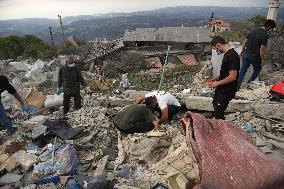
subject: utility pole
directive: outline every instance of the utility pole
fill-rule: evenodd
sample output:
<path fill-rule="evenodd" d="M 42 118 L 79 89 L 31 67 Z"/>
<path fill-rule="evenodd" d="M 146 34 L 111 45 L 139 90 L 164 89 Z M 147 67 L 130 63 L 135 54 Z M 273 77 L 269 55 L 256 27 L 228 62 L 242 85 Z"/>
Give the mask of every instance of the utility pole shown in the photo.
<path fill-rule="evenodd" d="M 58 15 L 59 20 L 61 27 L 61 34 L 63 42 L 63 46 L 65 46 L 65 40 L 63 26 L 62 19 L 61 15 Z"/>
<path fill-rule="evenodd" d="M 51 27 L 49 27 L 49 32 L 51 40 L 52 45 L 54 46 L 54 42 L 53 35 Z"/>

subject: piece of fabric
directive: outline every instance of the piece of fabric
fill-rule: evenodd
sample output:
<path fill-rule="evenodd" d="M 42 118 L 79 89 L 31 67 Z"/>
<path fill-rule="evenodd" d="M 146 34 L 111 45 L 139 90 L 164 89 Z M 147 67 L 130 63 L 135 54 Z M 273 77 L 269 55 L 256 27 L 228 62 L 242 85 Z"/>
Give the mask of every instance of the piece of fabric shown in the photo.
<path fill-rule="evenodd" d="M 281 95 L 284 95 L 284 81 L 283 81 L 279 83 L 274 85 L 273 87 L 272 85 L 271 91 L 278 93 Z"/>
<path fill-rule="evenodd" d="M 7 77 L 3 75 L 0 75 L 0 102 L 1 100 L 1 93 L 2 93 L 7 90 L 9 92 L 7 93 L 14 94 L 17 92 L 15 88 L 11 85 Z"/>
<path fill-rule="evenodd" d="M 71 67 L 64 65 L 65 66 L 61 66 L 59 70 L 58 81 L 58 86 L 60 89 L 63 85 L 63 90 L 64 94 L 71 95 L 76 95 L 80 94 L 80 84 L 84 86 L 86 85 L 83 77 L 78 67 L 77 66 Z"/>
<path fill-rule="evenodd" d="M 266 46 L 268 42 L 269 37 L 267 33 L 264 29 L 260 28 L 255 28 L 249 33 L 247 37 L 248 41 L 246 47 L 247 52 L 250 54 L 256 55 L 256 56 L 260 57 L 260 51 L 261 45 L 262 45 Z"/>
<path fill-rule="evenodd" d="M 47 121 L 43 124 L 48 127 L 51 131 L 62 139 L 64 140 L 68 140 L 75 136 L 79 133 L 84 130 L 84 127 L 81 127 L 73 128 L 68 124 L 67 120 L 61 118 L 61 119 L 56 120 L 52 121 Z"/>
<path fill-rule="evenodd" d="M 224 54 L 224 58 L 223 58 L 220 72 L 219 81 L 224 79 L 227 78 L 230 74 L 229 72 L 232 70 L 237 70 L 239 73 L 240 65 L 240 59 L 238 54 L 234 49 L 230 49 Z M 238 84 L 238 76 L 237 74 L 237 79 L 234 81 L 227 84 L 218 86 L 216 89 L 217 90 L 225 92 L 223 93 L 228 93 L 233 95 L 236 93 Z"/>
<path fill-rule="evenodd" d="M 147 106 L 143 104 L 139 104 L 137 105 L 131 105 L 127 107 L 118 113 L 117 114 L 114 118 L 113 120 L 116 126 L 121 129 L 124 130 L 130 129 L 133 125 L 134 123 L 139 122 L 141 121 L 147 123 L 145 122 L 151 123 L 155 120 L 155 116 L 154 115 L 150 109 L 146 107 Z"/>
<path fill-rule="evenodd" d="M 152 92 L 151 92 L 145 95 L 146 98 L 151 96 L 155 96 L 157 98 L 158 104 L 160 109 L 162 110 L 170 105 L 181 106 L 177 99 L 172 95 L 170 93 L 166 93 L 163 91 L 154 91 Z"/>
<path fill-rule="evenodd" d="M 63 98 L 63 113 L 66 114 L 69 112 L 70 108 L 70 101 L 73 96 L 74 99 L 74 109 L 76 110 L 81 109 L 81 98 L 80 94 L 70 95 L 68 95 L 64 93 Z"/>
<path fill-rule="evenodd" d="M 1 123 L 5 128 L 9 134 L 10 134 L 14 133 L 15 129 L 12 127 L 12 123 L 11 122 L 6 114 L 4 107 L 1 101 L 0 102 L 0 121 Z"/>
<path fill-rule="evenodd" d="M 200 182 L 199 188 L 206 189 L 208 188 L 213 189 L 280 189 L 284 188 L 284 165 L 268 156 L 256 147 L 255 143 L 249 135 L 238 126 L 230 121 L 206 119 L 203 115 L 187 112 L 182 120 L 183 126 L 186 132 L 186 141 L 191 144 L 195 156 L 197 160 L 199 170 Z"/>
<path fill-rule="evenodd" d="M 240 88 L 244 78 L 247 71 L 251 64 L 253 67 L 253 72 L 249 80 L 248 79 L 248 83 L 255 80 L 259 75 L 261 71 L 262 67 L 261 63 L 261 59 L 260 57 L 249 53 L 245 51 L 243 54 L 242 59 L 242 66 L 239 75 L 238 84 L 238 88 Z"/>

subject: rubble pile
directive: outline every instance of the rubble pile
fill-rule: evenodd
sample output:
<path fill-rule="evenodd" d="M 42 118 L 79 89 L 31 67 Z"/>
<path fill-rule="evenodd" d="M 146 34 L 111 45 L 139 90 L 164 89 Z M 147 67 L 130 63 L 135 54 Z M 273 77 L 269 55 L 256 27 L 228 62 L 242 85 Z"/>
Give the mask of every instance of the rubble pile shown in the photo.
<path fill-rule="evenodd" d="M 13 84 L 22 95 L 40 111 L 37 115 L 29 115 L 21 113 L 12 96 L 6 93 L 2 93 L 2 101 L 18 131 L 10 137 L 1 130 L 0 163 L 0 187 L 9 188 L 83 188 L 88 189 L 99 188 L 151 188 L 155 189 L 162 188 L 184 189 L 192 187 L 200 181 L 197 160 L 192 148 L 184 136 L 184 131 L 180 123 L 180 119 L 187 110 L 200 113 L 210 119 L 212 112 L 212 102 L 213 90 L 206 85 L 210 74 L 208 63 L 201 72 L 196 73 L 198 69 L 166 73 L 163 87 L 179 98 L 185 110 L 172 122 L 164 124 L 161 130 L 140 134 L 125 135 L 117 130 L 112 121 L 115 114 L 134 102 L 137 97 L 146 94 L 145 90 L 158 89 L 157 85 L 150 85 L 146 82 L 159 83 L 161 74 L 148 71 L 139 74 L 146 77 L 136 78 L 129 73 L 129 84 L 132 90 L 123 91 L 126 87 L 116 90 L 116 84 L 122 79 L 118 78 L 108 81 L 99 77 L 97 73 L 83 72 L 84 78 L 88 81 L 89 87 L 88 94 L 82 92 L 83 105 L 81 109 L 76 111 L 72 110 L 64 117 L 62 113 L 62 96 L 55 95 L 56 82 L 58 67 L 64 63 L 66 57 L 61 56 L 47 63 L 40 61 L 25 61 L 14 63 L 5 60 L 0 63 L 1 73 L 9 77 Z M 253 139 L 261 151 L 284 164 L 284 109 L 283 102 L 270 101 L 269 91 L 271 86 L 262 81 L 256 81 L 244 86 L 238 93 L 228 108 L 226 119 L 237 124 Z M 88 57 L 90 61 L 98 57 L 120 48 L 120 39 L 109 43 L 101 44 L 94 47 L 92 54 Z M 59 104 L 47 106 L 47 102 L 52 97 L 57 98 Z M 106 93 L 99 93 L 97 79 Z M 107 87 L 103 84 L 107 82 Z"/>
<path fill-rule="evenodd" d="M 123 40 L 121 39 L 117 39 L 115 40 L 104 42 L 97 42 L 92 46 L 91 51 L 89 55 L 86 59 L 85 62 L 90 62 L 94 60 L 95 59 L 113 52 L 123 47 Z"/>

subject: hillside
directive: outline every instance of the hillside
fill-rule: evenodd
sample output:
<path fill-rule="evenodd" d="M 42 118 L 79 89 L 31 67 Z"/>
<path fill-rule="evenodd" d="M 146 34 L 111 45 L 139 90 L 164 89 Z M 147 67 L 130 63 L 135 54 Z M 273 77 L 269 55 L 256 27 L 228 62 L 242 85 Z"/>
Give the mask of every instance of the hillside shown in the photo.
<path fill-rule="evenodd" d="M 66 36 L 73 35 L 82 40 L 86 41 L 104 37 L 110 39 L 122 37 L 125 30 L 133 30 L 138 27 L 161 27 L 172 26 L 172 27 L 184 25 L 185 26 L 202 26 L 206 23 L 213 12 L 214 12 L 216 17 L 234 21 L 243 21 L 254 16 L 259 15 L 266 16 L 267 12 L 267 8 L 258 8 L 214 7 L 170 7 L 149 11 L 143 11 L 131 13 L 114 13 L 94 15 L 85 15 L 65 17 L 63 20 Z M 56 19 L 42 19 L 34 18 L 34 19 L 6 20 L 0 21 L 0 36 L 13 35 L 11 34 L 20 35 L 30 34 L 35 35 L 49 43 L 49 37 L 48 28 L 50 25 L 53 29 L 54 36 L 56 43 L 60 42 L 59 24 Z M 284 8 L 280 9 L 278 18 L 280 23 L 284 21 Z"/>

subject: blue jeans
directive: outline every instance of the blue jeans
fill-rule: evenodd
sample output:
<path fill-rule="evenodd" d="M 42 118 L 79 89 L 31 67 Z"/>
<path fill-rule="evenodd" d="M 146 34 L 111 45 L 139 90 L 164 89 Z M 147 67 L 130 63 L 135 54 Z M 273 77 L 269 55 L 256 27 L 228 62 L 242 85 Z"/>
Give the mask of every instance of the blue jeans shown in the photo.
<path fill-rule="evenodd" d="M 248 81 L 248 83 L 255 80 L 259 75 L 261 71 L 262 66 L 261 65 L 261 60 L 260 56 L 252 54 L 250 54 L 246 52 L 245 51 L 242 57 L 242 66 L 240 70 L 238 82 L 238 87 L 239 89 L 242 83 L 244 78 L 247 71 L 251 64 L 253 67 L 253 73 Z"/>
<path fill-rule="evenodd" d="M 0 102 L 0 121 L 1 123 L 5 128 L 8 132 L 10 134 L 12 134 L 15 130 L 12 126 L 12 124 L 7 115 L 6 114 L 4 107 L 1 101 Z"/>

